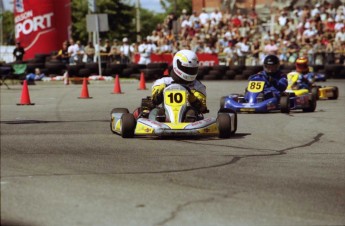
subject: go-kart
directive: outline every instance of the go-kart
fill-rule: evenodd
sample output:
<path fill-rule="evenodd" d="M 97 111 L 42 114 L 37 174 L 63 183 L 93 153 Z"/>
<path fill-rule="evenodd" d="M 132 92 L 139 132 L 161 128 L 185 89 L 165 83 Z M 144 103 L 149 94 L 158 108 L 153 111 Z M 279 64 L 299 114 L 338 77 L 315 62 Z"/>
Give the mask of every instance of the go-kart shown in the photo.
<path fill-rule="evenodd" d="M 200 135 L 217 136 L 220 138 L 228 138 L 237 131 L 237 113 L 228 109 L 220 109 L 216 118 L 211 117 L 205 118 L 200 112 L 193 122 L 187 122 L 186 117 L 186 113 L 192 107 L 188 101 L 188 95 L 190 95 L 188 88 L 178 84 L 171 84 L 164 89 L 163 94 L 163 101 L 159 109 L 164 109 L 164 120 L 160 115 L 159 118 L 150 118 L 150 111 L 155 108 L 144 106 L 137 118 L 125 108 L 114 108 L 111 112 L 111 121 L 110 126 L 112 132 L 120 135 L 124 138 L 131 138 L 135 136 L 156 136 L 160 137 L 169 136 L 185 136 Z M 142 99 L 146 102 L 150 102 L 150 98 Z"/>
<path fill-rule="evenodd" d="M 261 77 L 253 75 L 248 83 L 246 90 L 244 94 L 229 94 L 231 95 L 221 97 L 220 102 L 220 108 L 231 109 L 237 112 L 258 113 L 263 113 L 280 110 L 282 112 L 287 114 L 290 110 L 290 106 L 289 99 L 283 92 L 280 96 L 272 92 L 264 92 L 265 82 Z"/>
<path fill-rule="evenodd" d="M 298 73 L 289 73 L 287 76 L 288 84 L 287 88 L 285 92 L 289 98 L 290 102 L 290 109 L 301 109 L 305 112 L 314 112 L 315 110 L 317 105 L 318 91 L 317 87 L 312 87 L 311 90 L 303 88 L 297 88 L 296 83 L 298 79 Z"/>
<path fill-rule="evenodd" d="M 324 86 L 314 85 L 308 90 L 314 95 L 315 95 L 317 100 L 321 99 L 325 100 L 326 99 L 337 99 L 339 94 L 339 92 L 338 87 L 334 86 Z M 296 90 L 299 89 L 294 87 L 296 87 L 295 83 L 296 84 L 299 74 L 298 72 L 292 72 L 287 75 L 288 77 L 289 86 L 288 87 L 289 90 Z M 318 74 L 313 74 L 315 81 L 317 81 L 316 79 L 316 75 Z M 301 92 L 299 91 L 294 91 L 297 92 Z M 304 92 L 306 91 L 301 91 Z"/>
<path fill-rule="evenodd" d="M 337 99 L 339 95 L 339 91 L 337 86 L 318 86 L 317 84 L 317 99 L 323 99 L 321 100 L 332 99 Z"/>

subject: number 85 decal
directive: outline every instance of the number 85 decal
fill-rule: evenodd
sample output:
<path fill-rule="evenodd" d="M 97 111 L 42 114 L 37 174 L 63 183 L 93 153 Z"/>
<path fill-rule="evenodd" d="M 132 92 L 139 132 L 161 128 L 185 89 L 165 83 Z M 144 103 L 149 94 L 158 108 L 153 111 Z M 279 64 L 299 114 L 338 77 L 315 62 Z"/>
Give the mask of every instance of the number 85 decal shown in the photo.
<path fill-rule="evenodd" d="M 250 81 L 248 84 L 247 90 L 251 92 L 261 92 L 263 90 L 265 82 L 263 81 Z"/>

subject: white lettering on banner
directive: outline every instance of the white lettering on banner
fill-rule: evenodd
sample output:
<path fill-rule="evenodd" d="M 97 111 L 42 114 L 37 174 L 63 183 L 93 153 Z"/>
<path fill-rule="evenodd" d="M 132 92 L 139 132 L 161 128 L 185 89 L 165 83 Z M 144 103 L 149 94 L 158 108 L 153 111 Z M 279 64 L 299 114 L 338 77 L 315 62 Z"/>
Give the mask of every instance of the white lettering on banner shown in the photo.
<path fill-rule="evenodd" d="M 27 11 L 23 13 L 16 16 L 15 19 L 15 23 L 17 23 L 23 20 L 25 20 L 25 19 L 33 16 L 33 14 L 32 10 L 28 11 Z"/>
<path fill-rule="evenodd" d="M 202 66 L 214 66 L 215 65 L 215 61 L 199 61 L 199 65 Z"/>
<path fill-rule="evenodd" d="M 19 36 L 21 32 L 25 35 L 29 34 L 34 31 L 36 31 L 39 29 L 44 30 L 49 28 L 52 26 L 52 22 L 51 18 L 55 14 L 51 12 L 46 14 L 27 19 L 26 19 L 21 23 L 17 23 L 15 26 L 16 34 L 16 38 L 19 38 Z"/>

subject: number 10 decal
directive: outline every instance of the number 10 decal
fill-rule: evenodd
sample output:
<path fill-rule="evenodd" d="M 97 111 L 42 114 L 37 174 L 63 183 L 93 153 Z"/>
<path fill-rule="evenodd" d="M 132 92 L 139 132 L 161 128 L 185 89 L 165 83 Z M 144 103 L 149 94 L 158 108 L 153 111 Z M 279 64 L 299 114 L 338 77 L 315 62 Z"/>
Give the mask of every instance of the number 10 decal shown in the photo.
<path fill-rule="evenodd" d="M 170 100 L 169 99 L 170 103 L 175 103 L 173 102 L 177 103 L 181 103 L 183 99 L 183 97 L 181 93 L 171 93 L 167 96 L 171 99 Z"/>
<path fill-rule="evenodd" d="M 165 98 L 164 96 L 165 102 L 165 104 L 167 104 L 171 106 L 178 106 L 183 105 L 186 101 L 186 92 L 177 91 L 168 91 L 166 92 L 165 93 Z"/>

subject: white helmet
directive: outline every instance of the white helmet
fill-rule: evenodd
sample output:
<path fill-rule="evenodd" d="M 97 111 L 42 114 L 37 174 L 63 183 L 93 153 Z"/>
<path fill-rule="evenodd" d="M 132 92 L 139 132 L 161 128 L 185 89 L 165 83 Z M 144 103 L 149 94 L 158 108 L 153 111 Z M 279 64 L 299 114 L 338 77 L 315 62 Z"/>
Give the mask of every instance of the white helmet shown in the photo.
<path fill-rule="evenodd" d="M 181 79 L 186 82 L 192 82 L 196 79 L 198 71 L 198 58 L 196 54 L 193 51 L 189 50 L 180 50 L 174 55 L 173 62 L 173 70 L 176 75 Z"/>

